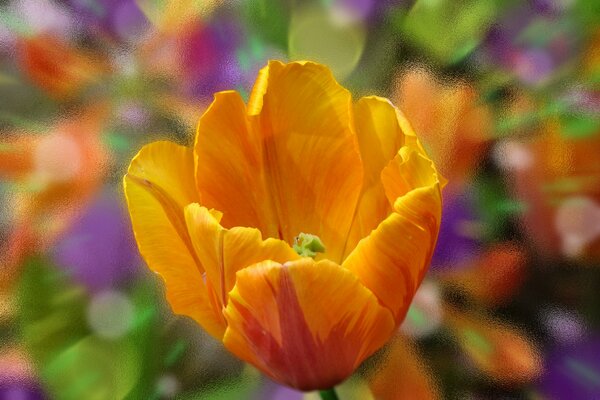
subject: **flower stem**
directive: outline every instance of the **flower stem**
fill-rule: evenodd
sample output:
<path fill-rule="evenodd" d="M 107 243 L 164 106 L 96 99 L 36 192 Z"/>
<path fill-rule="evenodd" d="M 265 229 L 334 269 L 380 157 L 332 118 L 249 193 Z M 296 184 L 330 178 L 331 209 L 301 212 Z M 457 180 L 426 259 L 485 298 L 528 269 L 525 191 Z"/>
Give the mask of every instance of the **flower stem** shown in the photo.
<path fill-rule="evenodd" d="M 320 395 L 322 400 L 339 400 L 334 388 L 329 389 L 320 391 L 319 392 Z"/>

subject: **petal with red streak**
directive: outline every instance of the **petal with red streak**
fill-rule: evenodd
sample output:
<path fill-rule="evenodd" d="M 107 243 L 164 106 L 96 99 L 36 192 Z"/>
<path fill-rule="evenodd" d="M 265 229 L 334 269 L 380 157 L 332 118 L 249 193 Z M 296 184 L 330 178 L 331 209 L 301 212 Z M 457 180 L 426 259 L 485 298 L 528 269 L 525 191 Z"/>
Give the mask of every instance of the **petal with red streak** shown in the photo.
<path fill-rule="evenodd" d="M 394 323 L 392 315 L 386 308 L 379 305 L 377 299 L 348 271 L 327 260 L 317 261 L 307 258 L 282 264 L 267 261 L 251 266 L 238 272 L 235 288 L 230 292 L 230 301 L 225 311 L 228 327 L 223 340 L 226 347 L 239 357 L 251 363 L 279 382 L 303 390 L 309 390 L 329 388 L 347 378 L 362 361 L 385 343 L 393 335 Z"/>

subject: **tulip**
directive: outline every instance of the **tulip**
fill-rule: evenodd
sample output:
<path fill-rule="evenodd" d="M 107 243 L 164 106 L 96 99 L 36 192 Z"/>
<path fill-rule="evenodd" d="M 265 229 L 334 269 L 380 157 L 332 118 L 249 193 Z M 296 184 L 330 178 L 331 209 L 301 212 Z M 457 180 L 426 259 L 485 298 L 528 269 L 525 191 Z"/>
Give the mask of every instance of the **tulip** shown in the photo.
<path fill-rule="evenodd" d="M 132 161 L 123 182 L 137 245 L 149 268 L 159 274 L 165 282 L 167 298 L 174 312 L 189 316 L 232 352 L 276 381 L 301 390 L 327 389 L 343 381 L 369 356 L 387 342 L 397 330 L 426 271 L 437 239 L 441 215 L 441 179 L 406 119 L 387 99 L 371 96 L 353 103 L 349 92 L 339 85 L 326 67 L 310 62 L 281 63 L 272 60 L 259 74 L 247 106 L 236 91 L 219 92 L 199 122 L 193 149 L 168 142 L 154 142 L 142 148 Z"/>

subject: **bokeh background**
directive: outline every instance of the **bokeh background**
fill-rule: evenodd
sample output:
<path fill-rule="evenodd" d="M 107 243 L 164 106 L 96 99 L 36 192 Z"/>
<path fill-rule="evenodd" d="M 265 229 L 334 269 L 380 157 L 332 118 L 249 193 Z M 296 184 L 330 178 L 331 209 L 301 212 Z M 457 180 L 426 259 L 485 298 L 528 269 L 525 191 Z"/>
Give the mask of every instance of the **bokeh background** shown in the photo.
<path fill-rule="evenodd" d="M 593 0 L 406 0 L 332 0 L 310 1 L 258 0 L 0 0 L 0 399 L 315 399 L 316 393 L 303 394 L 278 386 L 231 356 L 189 319 L 173 315 L 163 298 L 163 284 L 145 268 L 134 243 L 120 182 L 130 159 L 143 144 L 163 138 L 189 145 L 198 119 L 218 90 L 236 89 L 246 98 L 258 71 L 268 60 L 310 59 L 329 65 L 337 78 L 357 98 L 370 93 L 388 97 L 403 110 L 449 182 L 445 190 L 442 229 L 431 268 L 395 340 L 370 359 L 338 391 L 342 399 L 600 399 L 600 2 Z"/>

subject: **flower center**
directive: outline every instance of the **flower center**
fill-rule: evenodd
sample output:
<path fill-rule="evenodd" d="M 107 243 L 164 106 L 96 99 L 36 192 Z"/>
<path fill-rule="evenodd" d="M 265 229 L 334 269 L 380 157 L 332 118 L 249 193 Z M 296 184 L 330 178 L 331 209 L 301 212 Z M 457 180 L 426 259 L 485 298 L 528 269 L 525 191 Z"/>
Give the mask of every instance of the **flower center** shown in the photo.
<path fill-rule="evenodd" d="M 323 243 L 319 237 L 315 235 L 311 234 L 304 233 L 300 233 L 294 240 L 293 249 L 299 255 L 303 257 L 309 257 L 314 258 L 317 254 L 325 251 L 325 247 Z"/>

